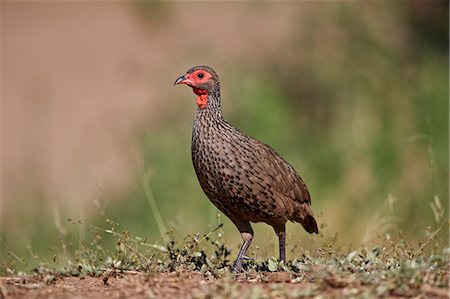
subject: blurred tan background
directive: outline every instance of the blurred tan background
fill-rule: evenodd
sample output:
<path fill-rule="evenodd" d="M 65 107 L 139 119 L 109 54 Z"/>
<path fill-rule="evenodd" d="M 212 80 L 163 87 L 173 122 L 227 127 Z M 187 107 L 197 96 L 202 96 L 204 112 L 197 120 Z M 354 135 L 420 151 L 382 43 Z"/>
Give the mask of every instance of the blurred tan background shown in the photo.
<path fill-rule="evenodd" d="M 448 215 L 448 3 L 415 1 L 355 3 L 355 2 L 228 2 L 214 3 L 192 2 L 5 2 L 1 3 L 2 139 L 2 190 L 0 206 L 1 256 L 6 258 L 10 249 L 20 253 L 29 245 L 44 256 L 58 238 L 83 238 L 86 223 L 103 223 L 106 218 L 114 219 L 134 233 L 156 240 L 160 237 L 141 184 L 142 172 L 151 172 L 149 183 L 164 223 L 181 235 L 206 230 L 217 221 L 224 221 L 226 236 L 238 246 L 240 237 L 227 219 L 216 220 L 217 211 L 201 192 L 190 162 L 190 128 L 196 107 L 194 95 L 186 88 L 172 87 L 173 81 L 191 66 L 201 64 L 212 65 L 221 76 L 224 113 L 227 119 L 245 132 L 272 145 L 302 174 L 311 190 L 314 207 L 326 236 L 337 234 L 344 244 L 357 244 L 371 241 L 386 234 L 403 232 L 413 239 L 441 223 Z M 289 226 L 291 243 L 315 247 L 315 241 L 294 226 Z M 272 231 L 258 224 L 256 245 L 273 242 Z M 81 229 L 67 222 L 67 218 L 81 220 Z"/>
<path fill-rule="evenodd" d="M 279 20 L 292 17 L 288 5 L 258 5 L 261 14 L 270 25 L 262 28 L 258 25 L 260 16 L 247 16 L 248 9 L 253 9 L 254 4 L 240 4 L 247 11 L 237 12 L 238 5 L 214 4 L 211 8 L 220 10 L 220 15 L 205 12 L 198 25 L 192 17 L 192 5 L 184 3 L 165 5 L 157 3 L 141 4 L 119 3 L 4 3 L 3 24 L 4 125 L 5 187 L 4 201 L 18 192 L 40 190 L 44 196 L 73 198 L 77 201 L 86 200 L 102 185 L 113 192 L 121 189 L 130 179 L 130 154 L 132 150 L 127 143 L 132 128 L 146 122 L 158 121 L 158 117 L 176 103 L 176 95 L 171 87 L 172 79 L 195 63 L 207 63 L 218 65 L 243 57 L 261 60 L 262 53 L 278 51 L 277 40 L 282 41 L 290 33 L 288 23 Z M 227 24 L 218 28 L 207 24 Z M 244 22 L 232 22 L 233 18 Z M 278 12 L 271 13 L 274 6 Z M 170 20 L 169 26 L 164 25 Z M 246 28 L 250 24 L 254 27 Z"/>

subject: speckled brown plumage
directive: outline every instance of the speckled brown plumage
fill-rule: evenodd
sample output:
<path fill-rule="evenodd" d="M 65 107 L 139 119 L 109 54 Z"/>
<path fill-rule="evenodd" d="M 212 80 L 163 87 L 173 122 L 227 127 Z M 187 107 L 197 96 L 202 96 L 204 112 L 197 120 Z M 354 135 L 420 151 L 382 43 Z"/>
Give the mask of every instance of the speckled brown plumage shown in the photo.
<path fill-rule="evenodd" d="M 193 87 L 195 93 L 199 96 L 198 103 L 206 100 L 206 105 L 199 106 L 194 119 L 192 137 L 192 157 L 193 165 L 202 189 L 215 206 L 227 216 L 237 227 L 241 233 L 244 243 L 234 265 L 234 271 L 240 271 L 242 259 L 253 238 L 253 232 L 249 222 L 264 222 L 272 226 L 279 237 L 280 243 L 280 259 L 285 261 L 285 225 L 287 221 L 299 222 L 310 233 L 318 233 L 318 228 L 310 207 L 311 201 L 309 192 L 305 184 L 292 166 L 288 163 L 269 146 L 239 131 L 223 119 L 220 104 L 220 82 L 218 76 L 211 68 L 205 66 L 193 67 L 174 83 L 178 84 L 183 83 Z"/>

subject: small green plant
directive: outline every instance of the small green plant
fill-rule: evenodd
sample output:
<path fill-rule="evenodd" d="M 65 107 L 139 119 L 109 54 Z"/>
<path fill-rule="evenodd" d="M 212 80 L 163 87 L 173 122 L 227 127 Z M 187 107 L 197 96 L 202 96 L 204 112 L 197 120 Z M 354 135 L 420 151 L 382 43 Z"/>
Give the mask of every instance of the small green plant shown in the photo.
<path fill-rule="evenodd" d="M 279 262 L 274 256 L 266 260 L 249 257 L 243 263 L 244 272 L 239 274 L 230 273 L 232 253 L 223 240 L 222 223 L 218 225 L 205 234 L 196 233 L 182 238 L 177 237 L 174 229 L 169 230 L 159 244 L 150 242 L 145 238 L 134 235 L 111 220 L 107 220 L 107 229 L 89 224 L 87 236 L 92 236 L 91 240 L 80 240 L 78 248 L 72 251 L 73 245 L 62 242 L 61 254 L 54 256 L 52 262 L 41 262 L 32 272 L 46 285 L 51 285 L 63 276 L 90 277 L 100 277 L 106 285 L 111 277 L 120 277 L 128 274 L 159 275 L 168 275 L 173 272 L 183 278 L 183 273 L 196 273 L 208 282 L 193 296 L 199 298 L 236 298 L 244 296 L 251 298 L 298 298 L 320 296 L 325 289 L 346 297 L 416 296 L 420 294 L 440 294 L 449 289 L 449 260 L 450 248 L 436 238 L 438 232 L 449 224 L 446 220 L 440 227 L 427 233 L 427 239 L 418 244 L 411 243 L 400 232 L 395 239 L 389 235 L 380 238 L 375 246 L 344 250 L 337 245 L 337 235 L 328 236 L 319 236 L 321 243 L 315 251 L 304 251 L 300 257 L 286 262 Z M 8 274 L 13 275 L 22 274 L 14 272 L 13 268 L 8 268 Z M 255 285 L 250 288 L 244 288 L 242 283 Z M 298 283 L 308 287 L 300 289 L 295 287 Z M 113 241 L 113 246 L 104 246 L 109 241 Z M 295 246 L 290 250 L 297 251 Z M 21 258 L 15 255 L 16 260 Z M 31 249 L 30 254 L 35 255 Z"/>

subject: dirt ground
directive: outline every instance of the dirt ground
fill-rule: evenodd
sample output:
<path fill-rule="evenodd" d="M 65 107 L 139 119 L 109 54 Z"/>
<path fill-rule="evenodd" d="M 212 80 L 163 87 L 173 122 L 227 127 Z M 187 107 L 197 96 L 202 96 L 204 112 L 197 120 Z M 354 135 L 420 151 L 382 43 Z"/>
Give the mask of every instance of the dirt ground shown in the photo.
<path fill-rule="evenodd" d="M 398 290 L 384 292 L 378 288 L 373 286 L 355 285 L 350 282 L 333 277 L 329 277 L 319 282 L 305 276 L 296 279 L 290 274 L 285 272 L 271 273 L 264 273 L 257 278 L 241 277 L 234 278 L 230 277 L 217 279 L 209 278 L 198 272 L 190 271 L 183 271 L 153 274 L 128 271 L 127 273 L 123 273 L 99 277 L 57 277 L 50 275 L 26 276 L 13 276 L 0 278 L 0 298 L 107 298 L 111 299 L 118 298 L 255 298 L 361 298 L 383 297 L 388 298 L 449 298 L 448 289 L 441 289 L 423 285 L 420 289 L 402 292 Z"/>

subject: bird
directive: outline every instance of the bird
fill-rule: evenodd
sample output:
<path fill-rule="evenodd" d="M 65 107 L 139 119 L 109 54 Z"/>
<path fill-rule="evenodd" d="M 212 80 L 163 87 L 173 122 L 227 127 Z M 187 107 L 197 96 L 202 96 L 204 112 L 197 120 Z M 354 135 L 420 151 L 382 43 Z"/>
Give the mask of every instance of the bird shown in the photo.
<path fill-rule="evenodd" d="M 300 223 L 307 232 L 318 234 L 319 230 L 311 206 L 311 197 L 306 185 L 294 168 L 286 161 L 270 146 L 245 134 L 231 125 L 224 119 L 221 108 L 220 81 L 215 71 L 210 66 L 196 66 L 191 68 L 183 75 L 176 79 L 173 86 L 183 84 L 190 87 L 197 96 L 196 102 L 198 106 L 193 122 L 191 146 L 191 154 L 194 169 L 201 187 L 208 198 L 219 210 L 231 220 L 240 232 L 243 242 L 231 271 L 239 274 L 242 270 L 242 262 L 254 236 L 251 223 L 263 222 L 273 227 L 279 242 L 279 261 L 286 262 L 286 222 L 291 221 Z"/>

